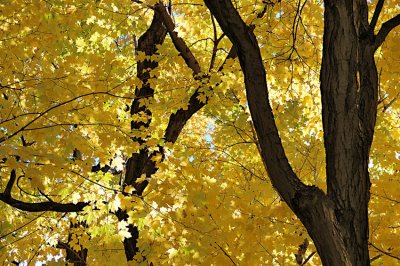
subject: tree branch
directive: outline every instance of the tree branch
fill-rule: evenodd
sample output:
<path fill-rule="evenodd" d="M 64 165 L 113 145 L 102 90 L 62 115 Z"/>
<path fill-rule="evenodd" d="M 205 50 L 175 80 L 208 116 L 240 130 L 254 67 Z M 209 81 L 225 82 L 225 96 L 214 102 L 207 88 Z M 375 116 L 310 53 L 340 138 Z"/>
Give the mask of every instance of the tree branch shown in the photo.
<path fill-rule="evenodd" d="M 186 110 L 182 109 L 178 110 L 176 113 L 171 115 L 164 137 L 166 141 L 174 143 L 177 139 L 186 122 L 190 119 L 192 115 L 206 105 L 206 102 L 199 101 L 198 98 L 201 94 L 197 89 L 190 99 L 188 107 Z M 167 12 L 165 7 L 161 4 L 157 4 L 155 8 L 161 15 L 168 32 L 176 48 L 184 59 L 186 63 L 193 71 L 194 78 L 198 80 L 203 77 L 197 75 L 201 73 L 201 69 L 198 62 L 191 51 L 182 38 L 178 36 L 177 32 L 174 31 L 175 25 L 170 16 Z M 230 51 L 225 60 L 218 70 L 218 71 L 222 71 L 224 65 L 227 59 L 233 59 L 237 57 L 237 53 L 235 47 L 233 46 Z M 262 12 L 256 15 L 258 18 L 262 18 L 265 13 L 267 4 L 266 4 Z M 250 26 L 250 31 L 254 31 L 255 25 Z M 214 30 L 214 36 L 215 34 L 215 28 Z"/>
<path fill-rule="evenodd" d="M 400 257 L 394 255 L 388 252 L 383 250 L 380 248 L 379 248 L 372 243 L 369 243 L 369 245 L 370 245 L 375 249 L 383 254 L 395 259 L 399 261 L 400 261 Z"/>
<path fill-rule="evenodd" d="M 138 88 L 135 89 L 135 99 L 132 103 L 130 113 L 132 115 L 146 115 L 148 119 L 145 122 L 132 120 L 131 125 L 131 129 L 139 130 L 142 127 L 148 128 L 150 124 L 152 114 L 146 105 L 141 104 L 139 100 L 146 98 L 154 98 L 154 89 L 149 85 L 150 71 L 158 67 L 158 62 L 146 59 L 137 63 L 137 77 L 142 81 L 143 85 L 140 89 Z M 137 51 L 143 52 L 147 56 L 151 56 L 157 53 L 157 45 L 161 45 L 164 41 L 167 32 L 165 28 L 162 24 L 162 19 L 158 12 L 154 11 L 153 19 L 150 26 L 144 34 L 140 36 L 137 45 Z M 144 140 L 140 138 L 136 138 L 137 141 L 142 144 Z"/>
<path fill-rule="evenodd" d="M 82 211 L 84 207 L 90 203 L 80 202 L 76 204 L 70 203 L 63 204 L 51 201 L 45 202 L 33 203 L 29 203 L 25 202 L 12 198 L 11 191 L 16 179 L 16 172 L 13 168 L 10 175 L 10 179 L 3 193 L 0 193 L 0 201 L 1 201 L 13 207 L 23 211 L 36 212 L 50 211 L 61 212 L 77 212 Z"/>
<path fill-rule="evenodd" d="M 165 6 L 159 3 L 154 6 L 155 13 L 154 16 L 160 16 L 166 29 L 168 32 L 176 49 L 177 49 L 189 68 L 193 71 L 193 78 L 198 81 L 208 77 L 201 75 L 200 65 L 183 39 L 178 36 L 177 32 L 174 31 L 175 25 Z M 150 178 L 157 170 L 156 163 L 150 159 L 155 154 L 151 154 L 145 148 L 138 153 L 134 155 L 128 160 L 125 180 L 125 184 L 130 184 L 135 186 L 137 195 L 141 195 L 150 181 L 146 180 L 138 184 L 136 180 L 143 174 Z M 175 143 L 188 120 L 199 110 L 206 105 L 207 101 L 202 102 L 198 98 L 202 94 L 199 87 L 190 98 L 187 108 L 182 108 L 170 116 L 169 122 L 164 134 L 164 139 L 168 142 Z M 139 234 L 136 227 L 131 227 L 130 231 L 133 237 L 124 240 L 124 244 L 128 260 L 135 255 L 138 250 L 136 246 L 136 242 Z M 121 220 L 126 213 L 121 211 L 117 219 Z M 237 55 L 229 53 L 228 57 L 233 59 Z M 139 38 L 139 48 L 142 42 L 146 38 Z M 152 42 L 148 42 L 143 45 L 151 46 Z M 162 147 L 160 147 L 160 153 L 163 155 Z M 221 65 L 219 71 L 223 70 Z M 141 80 L 144 77 L 138 76 Z"/>
<path fill-rule="evenodd" d="M 202 94 L 197 89 L 194 94 L 190 97 L 188 108 L 185 110 L 180 108 L 176 113 L 171 115 L 169 121 L 167 128 L 164 135 L 164 139 L 169 142 L 175 143 L 184 126 L 194 113 L 195 113 L 199 110 L 206 105 L 206 102 L 202 102 L 197 98 Z"/>
<path fill-rule="evenodd" d="M 11 191 L 16 179 L 16 173 L 15 169 L 12 169 L 11 173 L 10 174 L 10 178 L 7 184 L 3 194 L 7 197 L 11 197 Z"/>
<path fill-rule="evenodd" d="M 224 254 L 233 264 L 234 265 L 236 266 L 237 265 L 230 255 L 224 250 L 226 249 L 223 249 L 216 241 L 215 243 L 220 249 Z"/>
<path fill-rule="evenodd" d="M 80 202 L 76 204 L 70 203 L 64 203 L 50 202 L 29 203 L 25 202 L 15 199 L 8 195 L 4 193 L 0 193 L 0 201 L 1 201 L 13 207 L 23 211 L 36 212 L 52 211 L 57 212 L 78 212 L 82 211 L 84 207 L 90 204 L 85 202 Z"/>
<path fill-rule="evenodd" d="M 329 238 L 325 235 L 339 235 L 340 231 L 337 225 L 333 204 L 322 190 L 314 186 L 307 186 L 297 177 L 288 161 L 277 129 L 269 100 L 266 79 L 266 73 L 259 46 L 255 35 L 243 21 L 230 0 L 203 0 L 215 17 L 224 33 L 228 36 L 236 49 L 244 77 L 246 93 L 250 112 L 261 150 L 261 157 L 271 182 L 281 197 L 301 221 L 316 244 L 317 250 L 322 254 L 321 261 L 329 266 L 334 259 L 350 266 L 349 252 L 343 249 L 344 243 L 342 238 Z M 324 224 L 323 233 L 321 233 L 320 224 Z"/>
<path fill-rule="evenodd" d="M 302 266 L 304 266 L 316 253 L 316 251 L 314 251 L 309 255 L 307 257 L 301 265 Z"/>
<path fill-rule="evenodd" d="M 262 59 L 256 38 L 253 32 L 243 21 L 230 0 L 204 0 L 205 3 L 219 23 L 222 30 L 229 38 L 235 47 L 244 74 L 246 91 L 252 118 L 259 140 L 262 153 L 261 154 L 268 173 L 274 186 L 289 206 L 293 208 L 293 200 L 298 190 L 306 187 L 298 178 L 291 167 L 284 152 L 282 144 L 275 122 L 271 107 L 269 103 L 266 79 L 266 74 Z"/>
<path fill-rule="evenodd" d="M 375 43 L 375 50 L 379 48 L 382 44 L 386 38 L 387 36 L 391 31 L 392 30 L 399 25 L 400 25 L 400 14 L 399 14 L 382 24 L 381 28 L 376 36 Z"/>
<path fill-rule="evenodd" d="M 376 260 L 382 257 L 383 255 L 384 254 L 379 254 L 375 256 L 370 259 L 370 261 L 371 263 Z"/>
<path fill-rule="evenodd" d="M 19 133 L 23 131 L 29 126 L 39 119 L 40 118 L 47 114 L 51 111 L 57 108 L 70 103 L 76 100 L 80 99 L 84 97 L 97 95 L 104 94 L 108 94 L 107 90 L 102 92 L 93 92 L 87 93 L 77 96 L 65 101 L 52 106 L 42 112 L 38 113 L 33 113 L 38 115 L 37 116 L 15 131 L 7 136 L 7 135 L 0 138 L 0 143 L 12 138 L 18 134 Z"/>
<path fill-rule="evenodd" d="M 159 3 L 154 6 L 154 10 L 159 13 L 176 49 L 180 52 L 180 56 L 183 58 L 187 65 L 193 72 L 193 76 L 195 80 L 200 80 L 204 77 L 201 75 L 201 69 L 199 64 L 197 60 L 185 42 L 178 34 L 175 30 L 175 25 L 170 15 L 167 11 L 165 6 L 161 3 Z M 188 108 L 185 110 L 180 108 L 176 113 L 171 115 L 169 121 L 167 128 L 164 135 L 164 138 L 166 141 L 174 143 L 177 139 L 185 124 L 190 119 L 192 115 L 205 106 L 206 102 L 201 102 L 198 98 L 201 94 L 198 88 L 191 97 L 189 101 Z"/>
<path fill-rule="evenodd" d="M 10 179 L 3 193 L 0 193 L 0 200 L 9 205 L 13 207 L 23 211 L 36 212 L 50 211 L 61 212 L 77 212 L 82 211 L 84 207 L 89 205 L 89 203 L 81 202 L 76 203 L 78 204 L 68 203 L 59 203 L 55 202 L 47 195 L 39 189 L 40 194 L 49 200 L 46 202 L 39 202 L 35 203 L 25 202 L 12 198 L 11 195 L 12 188 L 14 185 L 16 178 L 16 172 L 13 168 L 10 175 Z M 84 176 L 74 171 L 69 171 L 78 175 L 88 181 L 109 190 L 118 191 L 113 189 L 109 188 L 91 180 Z M 107 171 L 104 167 L 102 170 Z M 18 187 L 18 180 L 17 185 Z"/>
<path fill-rule="evenodd" d="M 168 13 L 165 7 L 162 3 L 159 3 L 154 6 L 155 11 L 161 15 L 163 22 L 171 38 L 175 47 L 180 53 L 180 54 L 186 63 L 192 70 L 195 78 L 201 73 L 201 69 L 199 64 L 197 60 L 185 42 L 182 38 L 177 35 L 179 34 L 175 31 L 175 25 L 171 17 Z"/>
<path fill-rule="evenodd" d="M 306 237 L 303 242 L 303 243 L 298 246 L 298 250 L 297 254 L 294 254 L 295 256 L 296 261 L 298 265 L 303 265 L 303 258 L 307 250 L 309 243 L 308 239 Z"/>
<path fill-rule="evenodd" d="M 132 103 L 130 113 L 132 115 L 147 115 L 147 121 L 137 121 L 133 118 L 131 125 L 131 130 L 140 130 L 140 128 L 148 128 L 151 122 L 152 114 L 148 106 L 141 104 L 139 99 L 145 98 L 149 99 L 154 97 L 154 88 L 151 87 L 149 82 L 150 76 L 150 71 L 158 67 L 158 62 L 146 59 L 137 63 L 137 76 L 143 83 L 143 87 L 134 89 L 136 98 Z M 150 177 L 155 171 L 155 163 L 149 159 L 151 155 L 145 147 L 138 152 L 133 154 L 128 160 L 126 164 L 126 169 L 123 187 L 127 185 L 132 185 L 136 187 L 140 185 L 136 181 L 143 173 Z M 144 52 L 146 56 L 151 56 L 157 53 L 157 46 L 162 44 L 165 39 L 167 31 L 163 24 L 162 18 L 159 12 L 154 11 L 152 23 L 145 33 L 140 36 L 136 47 L 136 51 Z M 138 228 L 134 224 L 129 224 L 128 229 L 132 237 L 124 239 L 123 244 L 127 261 L 131 261 L 139 250 L 137 243 L 139 236 Z M 127 212 L 124 210 L 119 210 L 116 214 L 119 221 L 127 219 Z M 137 141 L 141 144 L 145 143 L 146 139 L 141 137 L 136 137 L 132 140 Z M 152 171 L 145 170 L 145 165 L 151 161 Z M 142 191 L 135 190 L 135 194 L 141 195 Z M 147 184 L 146 182 L 142 189 L 143 191 Z"/>
<path fill-rule="evenodd" d="M 369 26 L 369 30 L 368 31 L 372 34 L 373 34 L 379 17 L 385 0 L 379 0 L 377 4 L 372 18 Z"/>

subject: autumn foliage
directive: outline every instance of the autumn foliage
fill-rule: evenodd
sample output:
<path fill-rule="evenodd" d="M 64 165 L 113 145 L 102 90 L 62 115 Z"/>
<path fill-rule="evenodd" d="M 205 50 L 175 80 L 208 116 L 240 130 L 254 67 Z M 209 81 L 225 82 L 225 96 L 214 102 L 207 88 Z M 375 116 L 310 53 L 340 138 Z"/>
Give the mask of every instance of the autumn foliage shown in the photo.
<path fill-rule="evenodd" d="M 245 85 L 243 55 L 229 33 L 222 30 L 223 26 L 208 1 L 178 0 L 161 2 L 154 0 L 132 1 L 90 0 L 40 1 L 5 0 L 0 2 L 0 258 L 3 265 L 40 262 L 57 265 L 66 261 L 78 265 L 197 265 L 321 265 L 316 247 L 303 225 L 271 183 L 262 155 L 263 148 L 251 115 Z M 286 155 L 295 174 L 306 185 L 327 189 L 320 81 L 324 27 L 324 4 L 319 1 L 241 1 L 233 1 L 250 34 L 255 36 L 267 75 L 269 101 Z M 369 257 L 372 265 L 394 265 L 400 262 L 399 230 L 400 226 L 400 114 L 399 89 L 400 31 L 395 26 L 375 53 L 378 74 L 377 117 L 368 166 L 371 183 L 369 210 Z M 375 28 L 376 35 L 385 21 L 399 17 L 399 1 L 387 0 L 383 7 Z M 369 19 L 382 1 L 368 1 Z"/>

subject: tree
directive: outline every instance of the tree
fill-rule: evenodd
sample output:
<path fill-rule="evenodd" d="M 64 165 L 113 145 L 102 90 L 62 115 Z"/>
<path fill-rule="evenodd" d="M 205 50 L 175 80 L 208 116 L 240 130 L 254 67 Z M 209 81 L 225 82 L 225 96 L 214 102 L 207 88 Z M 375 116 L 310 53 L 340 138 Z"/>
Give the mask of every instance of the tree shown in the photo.
<path fill-rule="evenodd" d="M 246 26 L 230 1 L 206 1 L 207 5 L 219 22 L 223 30 L 235 45 L 245 77 L 245 83 L 250 109 L 260 144 L 261 154 L 269 175 L 274 186 L 291 209 L 295 212 L 306 228 L 314 242 L 324 265 L 369 265 L 368 238 L 368 206 L 370 195 L 370 179 L 368 170 L 369 156 L 376 121 L 378 97 L 378 76 L 374 56 L 375 52 L 391 29 L 400 23 L 400 14 L 383 25 L 376 36 L 374 31 L 383 1 L 379 3 L 371 23 L 368 20 L 368 7 L 365 1 L 325 2 L 324 19 L 324 37 L 320 79 L 321 83 L 322 115 L 326 156 L 327 194 L 314 186 L 307 186 L 297 177 L 287 160 L 274 121 L 272 110 L 268 102 L 268 93 L 263 63 L 255 37 L 247 33 Z"/>
<path fill-rule="evenodd" d="M 398 187 L 398 145 L 391 140 L 399 136 L 398 122 L 396 50 L 392 48 L 399 34 L 393 30 L 400 22 L 395 3 L 356 1 L 295 2 L 251 1 L 206 0 L 189 2 L 116 1 L 17 2 L 3 3 L 1 10 L 1 121 L 1 207 L 7 216 L 1 223 L 1 258 L 7 263 L 53 260 L 63 250 L 66 261 L 76 265 L 112 263 L 113 259 L 121 261 L 121 253 L 135 264 L 183 264 L 193 261 L 204 264 L 269 264 L 318 262 L 314 246 L 323 265 L 369 265 L 372 260 L 390 264 L 400 256 L 392 235 L 398 226 L 399 207 L 395 192 Z M 369 209 L 371 174 L 373 174 L 372 201 Z M 382 218 L 382 214 L 391 212 L 391 217 Z"/>

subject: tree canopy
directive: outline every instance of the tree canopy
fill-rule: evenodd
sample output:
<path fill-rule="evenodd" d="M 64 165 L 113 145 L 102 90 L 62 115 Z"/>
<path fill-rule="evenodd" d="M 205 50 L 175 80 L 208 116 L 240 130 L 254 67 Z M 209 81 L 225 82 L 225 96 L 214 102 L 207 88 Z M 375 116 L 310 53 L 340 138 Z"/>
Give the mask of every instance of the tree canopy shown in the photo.
<path fill-rule="evenodd" d="M 326 237 L 327 242 L 348 247 L 367 245 L 367 258 L 372 265 L 392 265 L 400 261 L 399 223 L 400 219 L 400 113 L 399 90 L 400 60 L 399 1 L 315 1 L 183 0 L 166 1 L 148 0 L 68 0 L 60 1 L 2 0 L 0 4 L 0 258 L 4 265 L 41 262 L 51 265 L 65 261 L 79 265 L 266 265 L 318 265 L 331 262 L 322 252 L 318 230 L 345 232 L 336 242 Z M 314 231 L 321 209 L 325 216 L 334 212 L 335 220 Z M 360 265 L 361 256 L 343 253 L 337 256 L 350 265 Z M 360 236 L 342 224 L 361 223 Z"/>

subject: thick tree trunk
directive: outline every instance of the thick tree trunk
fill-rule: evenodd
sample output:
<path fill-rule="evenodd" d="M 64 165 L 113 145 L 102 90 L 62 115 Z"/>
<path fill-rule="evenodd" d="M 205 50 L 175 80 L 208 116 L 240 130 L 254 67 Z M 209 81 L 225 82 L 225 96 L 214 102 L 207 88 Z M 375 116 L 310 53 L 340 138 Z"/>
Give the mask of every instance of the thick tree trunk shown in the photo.
<path fill-rule="evenodd" d="M 323 265 L 353 265 L 350 257 L 350 253 L 347 249 L 345 243 L 344 236 L 337 221 L 332 201 L 328 198 L 323 191 L 315 187 L 311 189 L 307 189 L 303 191 L 299 191 L 295 197 L 292 209 L 297 216 L 301 221 L 307 230 L 315 245 Z"/>
<path fill-rule="evenodd" d="M 370 182 L 368 170 L 369 154 L 372 141 L 376 118 L 378 81 L 376 68 L 374 60 L 374 46 L 373 33 L 369 32 L 367 3 L 362 0 L 358 1 L 325 1 L 323 55 L 321 73 L 321 90 L 325 149 L 326 153 L 327 195 L 334 204 L 335 216 L 346 248 L 350 257 L 351 265 L 369 265 L 368 238 L 368 204 L 370 196 Z"/>
<path fill-rule="evenodd" d="M 248 102 L 252 118 L 257 134 L 265 167 L 273 185 L 285 201 L 303 223 L 314 242 L 324 265 L 369 265 L 368 240 L 368 208 L 370 183 L 368 169 L 369 154 L 376 120 L 378 79 L 374 58 L 376 45 L 373 26 L 369 26 L 367 4 L 366 0 L 357 0 L 325 1 L 323 56 L 321 72 L 321 89 L 323 117 L 324 141 L 326 152 L 327 194 L 317 188 L 304 185 L 293 171 L 285 155 L 268 99 L 268 93 L 265 70 L 256 38 L 249 28 L 245 25 L 230 0 L 204 0 L 207 6 L 218 21 L 222 29 L 232 41 L 237 52 L 244 75 Z"/>

